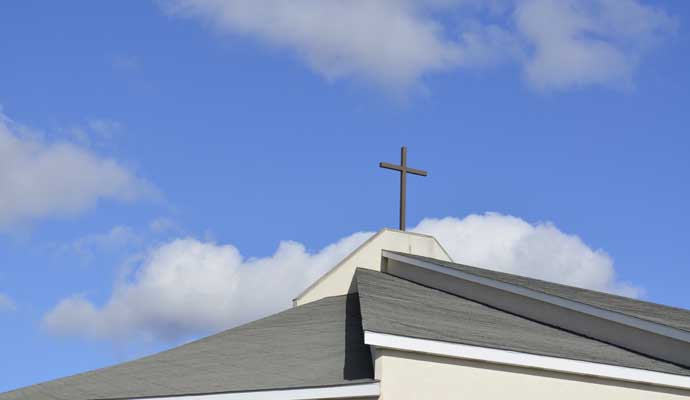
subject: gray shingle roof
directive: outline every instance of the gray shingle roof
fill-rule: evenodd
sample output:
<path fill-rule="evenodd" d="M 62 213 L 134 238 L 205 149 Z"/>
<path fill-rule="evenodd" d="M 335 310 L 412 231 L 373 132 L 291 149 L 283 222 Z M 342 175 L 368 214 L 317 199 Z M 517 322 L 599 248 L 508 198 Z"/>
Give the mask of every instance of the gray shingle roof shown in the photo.
<path fill-rule="evenodd" d="M 1 400 L 17 399 L 46 400 L 77 400 L 177 395 L 325 386 L 373 382 L 373 373 L 370 352 L 364 344 L 357 295 L 327 298 L 274 315 L 158 354 L 122 364 L 36 385 L 0 395 Z"/>
<path fill-rule="evenodd" d="M 528 288 L 537 291 L 551 295 L 569 299 L 603 309 L 620 313 L 690 332 L 690 310 L 682 309 L 591 290 L 559 284 L 531 278 L 490 270 L 409 254 L 393 252 L 408 257 L 441 265 L 461 271 L 483 277 Z"/>
<path fill-rule="evenodd" d="M 501 311 L 463 298 L 379 272 L 359 268 L 355 274 L 359 293 L 364 330 L 410 337 L 473 345 L 620 366 L 690 376 L 690 370 L 676 365 L 651 358 L 608 344 Z"/>
<path fill-rule="evenodd" d="M 363 330 L 418 338 L 473 345 L 690 376 L 690 369 L 659 360 L 493 308 L 464 298 L 375 271 L 358 269 L 355 278 L 359 294 L 326 298 L 145 358 L 1 394 L 0 400 L 95 400 L 186 395 L 329 386 L 373 382 L 373 369 L 369 349 L 363 342 Z M 686 330 L 690 329 L 689 311 L 503 273 L 404 254 L 409 257 L 440 264 L 480 276 L 521 286 Z"/>

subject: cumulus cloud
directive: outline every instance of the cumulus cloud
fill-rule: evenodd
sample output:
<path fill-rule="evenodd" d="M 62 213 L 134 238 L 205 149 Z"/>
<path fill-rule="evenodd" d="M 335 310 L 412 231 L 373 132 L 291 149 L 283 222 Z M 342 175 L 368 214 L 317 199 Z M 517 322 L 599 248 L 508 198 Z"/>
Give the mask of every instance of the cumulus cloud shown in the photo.
<path fill-rule="evenodd" d="M 592 249 L 577 236 L 564 233 L 551 223 L 543 223 L 531 224 L 519 218 L 493 213 L 480 215 L 471 215 L 461 219 L 450 217 L 439 219 L 424 219 L 413 231 L 431 234 L 442 243 L 455 262 L 546 280 L 559 283 L 632 297 L 638 297 L 642 292 L 640 288 L 617 280 L 612 258 L 603 251 Z"/>
<path fill-rule="evenodd" d="M 592 84 L 616 85 L 629 84 L 637 64 L 648 49 L 675 26 L 674 20 L 661 10 L 634 0 L 383 0 L 379 1 L 357 0 L 168 0 L 160 2 L 169 14 L 200 19 L 223 32 L 253 39 L 278 47 L 292 50 L 314 70 L 329 79 L 358 78 L 398 90 L 415 86 L 425 74 L 471 67 L 475 68 L 507 62 L 520 65 L 528 82 L 539 89 L 559 89 Z"/>
<path fill-rule="evenodd" d="M 289 307 L 292 298 L 373 234 L 367 231 L 349 236 L 318 251 L 310 252 L 301 244 L 289 241 L 281 242 L 273 256 L 259 258 L 245 258 L 233 245 L 202 241 L 192 238 L 177 239 L 151 249 L 133 269 L 130 275 L 116 284 L 108 301 L 100 306 L 79 295 L 62 300 L 44 319 L 44 326 L 53 334 L 84 336 L 103 339 L 122 340 L 135 337 L 153 339 L 178 339 L 189 335 L 218 330 L 257 318 Z M 591 249 L 576 236 L 563 233 L 550 223 L 531 224 L 519 218 L 495 214 L 470 215 L 465 218 L 424 219 L 414 230 L 435 235 L 457 261 L 568 284 L 632 296 L 637 296 L 639 289 L 616 280 L 612 259 L 603 252 Z"/>
<path fill-rule="evenodd" d="M 627 86 L 632 83 L 633 73 L 645 52 L 666 33 L 674 28 L 674 21 L 662 11 L 631 0 L 532 0 L 518 3 L 515 13 L 517 28 L 531 46 L 531 51 L 524 64 L 525 75 L 529 82 L 541 89 L 556 89 L 593 84 Z"/>
<path fill-rule="evenodd" d="M 443 39 L 441 26 L 431 18 L 417 14 L 411 3 L 404 1 L 317 1 L 313 0 L 285 1 L 260 1 L 250 0 L 228 1 L 204 0 L 166 2 L 167 10 L 176 15 L 187 15 L 201 18 L 212 23 L 221 30 L 258 39 L 274 45 L 293 49 L 314 69 L 328 78 L 337 78 L 355 76 L 389 85 L 407 84 L 425 72 L 444 69 L 458 62 L 459 54 L 453 42 Z"/>
<path fill-rule="evenodd" d="M 76 214 L 95 205 L 99 200 L 108 199 L 130 201 L 151 195 L 155 192 L 151 186 L 114 160 L 100 157 L 87 149 L 68 142 L 48 142 L 0 113 L 0 228 L 16 223 L 50 216 Z"/>
<path fill-rule="evenodd" d="M 236 247 L 201 241 L 191 238 L 177 239 L 152 249 L 126 281 L 117 283 L 110 300 L 100 308 L 79 295 L 60 302 L 44 319 L 44 325 L 51 333 L 117 339 L 135 336 L 147 338 L 177 339 L 186 335 L 225 328 L 289 307 L 294 296 L 369 237 L 371 233 L 356 233 L 312 254 L 303 245 L 295 242 L 282 242 L 272 256 L 261 258 L 244 258 Z"/>
<path fill-rule="evenodd" d="M 1 293 L 0 294 L 0 313 L 2 312 L 6 312 L 13 311 L 17 308 L 14 302 L 8 295 Z"/>

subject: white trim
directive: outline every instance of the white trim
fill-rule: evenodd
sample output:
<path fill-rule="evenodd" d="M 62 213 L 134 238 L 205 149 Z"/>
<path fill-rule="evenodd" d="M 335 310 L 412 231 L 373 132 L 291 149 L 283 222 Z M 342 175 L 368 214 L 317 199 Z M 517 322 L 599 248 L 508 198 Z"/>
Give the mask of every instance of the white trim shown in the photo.
<path fill-rule="evenodd" d="M 365 331 L 364 338 L 365 344 L 385 348 L 408 351 L 458 358 L 483 361 L 494 363 L 553 371 L 612 379 L 630 382 L 643 383 L 685 389 L 690 389 L 690 377 L 618 366 L 538 355 L 446 342 L 422 339 Z"/>
<path fill-rule="evenodd" d="M 371 383 L 346 385 L 326 387 L 274 390 L 211 394 L 178 396 L 168 397 L 156 397 L 155 400 L 301 400 L 324 399 L 356 398 L 359 397 L 375 397 L 380 395 L 380 386 L 378 382 Z M 142 399 L 147 398 L 132 398 L 129 400 Z"/>
<path fill-rule="evenodd" d="M 585 314 L 612 321 L 659 335 L 690 343 L 690 332 L 678 329 L 661 324 L 612 311 L 530 289 L 517 285 L 507 283 L 461 271 L 443 265 L 425 261 L 384 250 L 381 254 L 387 258 L 451 276 L 471 282 L 501 290 L 551 304 Z"/>

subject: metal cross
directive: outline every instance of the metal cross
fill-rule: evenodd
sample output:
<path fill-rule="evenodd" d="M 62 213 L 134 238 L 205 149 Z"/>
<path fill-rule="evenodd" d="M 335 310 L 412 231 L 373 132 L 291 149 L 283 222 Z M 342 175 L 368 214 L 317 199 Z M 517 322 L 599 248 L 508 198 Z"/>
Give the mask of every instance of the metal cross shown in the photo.
<path fill-rule="evenodd" d="M 400 230 L 405 232 L 406 197 L 406 179 L 407 173 L 409 173 L 421 176 L 427 176 L 427 172 L 422 170 L 415 169 L 407 167 L 407 149 L 404 145 L 401 149 L 401 160 L 400 165 L 396 165 L 388 163 L 382 162 L 378 165 L 382 168 L 394 170 L 400 172 Z"/>

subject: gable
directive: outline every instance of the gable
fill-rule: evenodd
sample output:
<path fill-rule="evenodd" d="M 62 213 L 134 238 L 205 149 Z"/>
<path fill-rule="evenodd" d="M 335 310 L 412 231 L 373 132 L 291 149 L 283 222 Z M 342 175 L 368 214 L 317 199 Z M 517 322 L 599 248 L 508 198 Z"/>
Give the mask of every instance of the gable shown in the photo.
<path fill-rule="evenodd" d="M 383 250 L 397 251 L 408 254 L 415 254 L 442 260 L 451 261 L 450 256 L 434 237 L 426 235 L 389 229 L 383 229 L 377 233 L 306 289 L 293 300 L 295 307 L 326 297 L 353 293 L 352 283 L 356 268 L 362 268 L 380 271 L 382 259 L 381 254 Z"/>

